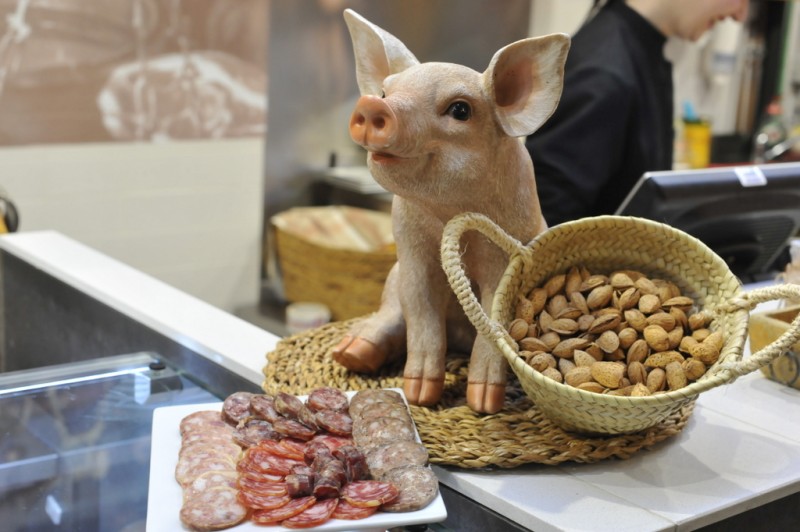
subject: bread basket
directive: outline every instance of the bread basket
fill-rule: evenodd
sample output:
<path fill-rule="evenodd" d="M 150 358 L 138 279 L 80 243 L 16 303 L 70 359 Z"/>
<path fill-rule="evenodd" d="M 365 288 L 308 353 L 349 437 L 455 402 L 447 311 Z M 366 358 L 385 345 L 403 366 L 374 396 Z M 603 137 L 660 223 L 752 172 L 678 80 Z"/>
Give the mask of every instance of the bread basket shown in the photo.
<path fill-rule="evenodd" d="M 667 225 L 635 217 L 599 216 L 565 223 L 549 229 L 525 246 L 510 236 L 489 219 L 479 214 L 466 213 L 454 217 L 445 227 L 441 251 L 443 266 L 451 286 L 466 314 L 479 333 L 491 341 L 510 364 L 524 391 L 547 417 L 566 430 L 594 434 L 625 434 L 644 430 L 659 423 L 705 391 L 730 382 L 767 364 L 785 352 L 800 339 L 800 316 L 792 322 L 786 333 L 759 351 L 743 359 L 750 311 L 762 302 L 786 298 L 796 298 L 800 293 L 800 285 L 784 284 L 746 291 L 722 259 L 696 238 Z M 572 266 L 584 266 L 595 273 L 608 273 L 620 269 L 638 270 L 654 278 L 660 278 L 674 282 L 684 295 L 692 298 L 699 309 L 713 319 L 709 328 L 723 332 L 724 344 L 718 361 L 710 367 L 704 376 L 684 388 L 643 397 L 618 396 L 589 392 L 552 380 L 529 366 L 519 354 L 518 346 L 505 329 L 514 316 L 517 294 L 527 294 L 553 275 L 566 272 Z M 470 230 L 479 231 L 509 255 L 509 263 L 498 286 L 489 315 L 482 309 L 461 262 L 461 235 Z"/>

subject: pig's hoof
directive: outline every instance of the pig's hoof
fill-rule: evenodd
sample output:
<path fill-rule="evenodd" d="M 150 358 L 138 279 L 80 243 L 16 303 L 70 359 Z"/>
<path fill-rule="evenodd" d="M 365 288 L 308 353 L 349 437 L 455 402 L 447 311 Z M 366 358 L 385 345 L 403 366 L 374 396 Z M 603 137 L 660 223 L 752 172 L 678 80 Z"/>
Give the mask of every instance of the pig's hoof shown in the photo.
<path fill-rule="evenodd" d="M 420 378 L 414 378 L 404 377 L 404 393 L 410 404 L 425 406 L 432 406 L 439 402 L 443 391 L 444 385 L 443 379 L 432 380 Z"/>
<path fill-rule="evenodd" d="M 361 337 L 346 335 L 333 350 L 332 355 L 334 360 L 346 368 L 352 371 L 364 373 L 372 373 L 376 371 L 383 365 L 387 358 L 387 354 L 375 344 Z"/>
<path fill-rule="evenodd" d="M 474 412 L 493 414 L 498 412 L 504 407 L 505 393 L 505 385 L 501 384 L 493 384 L 469 382 L 467 388 L 467 403 Z"/>

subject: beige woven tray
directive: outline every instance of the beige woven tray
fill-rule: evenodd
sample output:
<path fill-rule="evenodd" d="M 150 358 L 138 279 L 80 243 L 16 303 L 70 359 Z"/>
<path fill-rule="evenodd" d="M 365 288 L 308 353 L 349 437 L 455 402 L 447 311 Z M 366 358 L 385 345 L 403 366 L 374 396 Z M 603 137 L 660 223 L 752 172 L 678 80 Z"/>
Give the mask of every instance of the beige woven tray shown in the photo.
<path fill-rule="evenodd" d="M 586 436 L 566 432 L 550 420 L 533 404 L 512 374 L 507 387 L 506 406 L 499 414 L 485 415 L 474 413 L 464 402 L 468 363 L 467 355 L 452 353 L 448 355 L 445 388 L 442 400 L 436 408 L 411 406 L 411 411 L 422 440 L 429 452 L 431 463 L 470 469 L 493 467 L 508 468 L 534 463 L 552 465 L 568 462 L 589 463 L 611 458 L 624 459 L 680 433 L 685 426 L 695 404 L 690 401 L 657 425 L 636 433 L 612 436 Z M 374 388 L 402 387 L 402 361 L 385 367 L 376 375 L 368 376 L 350 372 L 331 359 L 331 350 L 355 322 L 362 318 L 338 322 L 284 339 L 267 356 L 267 363 L 263 370 L 265 377 L 262 387 L 267 394 L 282 391 L 303 395 L 320 386 L 333 386 L 347 390 Z"/>

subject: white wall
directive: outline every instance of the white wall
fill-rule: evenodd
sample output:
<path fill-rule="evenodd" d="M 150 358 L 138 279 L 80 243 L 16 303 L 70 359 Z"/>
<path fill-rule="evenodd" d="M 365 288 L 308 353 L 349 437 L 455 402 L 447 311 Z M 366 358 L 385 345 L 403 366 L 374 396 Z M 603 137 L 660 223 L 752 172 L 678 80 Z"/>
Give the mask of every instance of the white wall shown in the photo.
<path fill-rule="evenodd" d="M 55 230 L 230 313 L 239 307 L 256 304 L 260 298 L 263 210 L 263 137 L 231 140 L 181 141 L 160 144 L 146 143 L 111 143 L 34 146 L 0 149 L 0 185 L 15 203 L 20 213 L 20 231 Z"/>

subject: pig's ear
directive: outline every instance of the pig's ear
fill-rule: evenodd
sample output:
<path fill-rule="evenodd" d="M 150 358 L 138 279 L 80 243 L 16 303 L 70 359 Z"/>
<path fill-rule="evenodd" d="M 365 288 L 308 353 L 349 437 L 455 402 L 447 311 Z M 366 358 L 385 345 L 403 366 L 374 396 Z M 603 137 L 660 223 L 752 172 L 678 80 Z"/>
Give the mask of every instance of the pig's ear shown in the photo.
<path fill-rule="evenodd" d="M 546 36 L 521 40 L 502 48 L 495 54 L 483 76 L 488 94 L 493 95 L 496 106 L 495 112 L 505 132 L 510 136 L 519 137 L 529 135 L 538 129 L 553 113 L 560 99 L 563 83 L 564 65 L 570 45 L 570 38 L 564 34 L 552 34 Z"/>
<path fill-rule="evenodd" d="M 351 36 L 355 55 L 357 84 L 362 95 L 377 95 L 381 93 L 384 79 L 390 75 L 404 70 L 420 63 L 399 39 L 377 26 L 373 24 L 351 9 L 346 9 L 343 14 Z"/>

